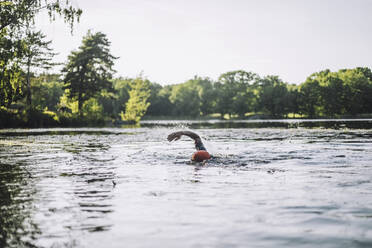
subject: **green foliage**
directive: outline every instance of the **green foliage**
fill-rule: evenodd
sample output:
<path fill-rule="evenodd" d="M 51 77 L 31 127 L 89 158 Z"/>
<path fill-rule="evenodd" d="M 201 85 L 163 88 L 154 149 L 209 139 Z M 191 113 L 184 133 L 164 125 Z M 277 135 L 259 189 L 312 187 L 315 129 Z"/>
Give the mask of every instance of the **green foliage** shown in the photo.
<path fill-rule="evenodd" d="M 299 101 L 300 109 L 300 113 L 304 114 L 311 118 L 315 118 L 319 111 L 317 110 L 319 109 L 321 105 L 320 98 L 321 89 L 318 81 L 312 78 L 308 78 L 300 87 L 300 103 Z"/>
<path fill-rule="evenodd" d="M 214 109 L 216 104 L 216 93 L 214 87 L 214 83 L 208 78 L 198 78 L 194 79 L 194 83 L 198 90 L 198 93 L 200 101 L 200 111 L 201 115 L 206 115 L 214 113 Z"/>
<path fill-rule="evenodd" d="M 125 105 L 126 103 L 129 99 L 129 95 L 131 79 L 127 79 L 119 78 L 120 79 L 115 79 L 113 83 L 114 86 L 115 96 L 112 100 L 112 106 L 113 110 L 112 115 L 116 117 L 123 111 L 125 111 Z"/>
<path fill-rule="evenodd" d="M 101 104 L 99 104 L 98 100 L 94 98 L 91 98 L 84 103 L 82 111 L 83 111 L 83 116 L 89 120 L 87 121 L 93 121 L 91 122 L 98 121 L 103 121 L 103 108 Z"/>
<path fill-rule="evenodd" d="M 330 116 L 337 116 L 341 115 L 345 113 L 346 96 L 345 94 L 346 92 L 343 81 L 340 79 L 336 73 L 331 73 L 319 78 L 321 90 L 321 96 L 323 111 L 325 115 Z"/>
<path fill-rule="evenodd" d="M 48 69 L 52 68 L 56 64 L 51 61 L 56 53 L 52 52 L 52 48 L 50 46 L 53 41 L 45 41 L 46 36 L 40 31 L 33 31 L 31 27 L 26 30 L 26 36 L 23 41 L 24 47 L 24 52 L 23 64 L 28 68 L 25 70 L 36 69 Z"/>
<path fill-rule="evenodd" d="M 288 93 L 286 94 L 285 103 L 286 114 L 288 117 L 288 114 L 299 114 L 300 112 L 300 104 L 299 106 L 300 99 L 301 95 L 300 97 L 299 87 L 296 85 L 287 85 Z"/>
<path fill-rule="evenodd" d="M 323 116 L 327 117 L 347 115 L 355 116 L 356 115 L 371 113 L 372 99 L 372 74 L 370 68 L 361 68 L 360 67 L 353 69 L 343 69 L 336 72 L 332 72 L 328 70 L 321 71 L 313 74 L 300 86 L 300 99 L 299 101 L 300 111 L 307 116 L 311 118 L 319 116 Z"/>
<path fill-rule="evenodd" d="M 339 75 L 340 79 L 344 82 L 345 96 L 345 112 L 350 115 L 363 114 L 367 113 L 371 113 L 372 109 L 372 74 L 370 68 L 357 68 L 352 70 L 348 69 L 339 71 Z"/>
<path fill-rule="evenodd" d="M 23 89 L 24 81 L 23 72 L 21 68 L 21 61 L 23 49 L 24 47 L 22 42 L 18 39 L 9 36 L 9 32 L 5 29 L 0 32 L 0 107 L 9 107 L 13 102 L 18 100 L 23 97 Z"/>
<path fill-rule="evenodd" d="M 78 101 L 68 98 L 66 94 L 63 94 L 60 98 L 58 118 L 60 125 L 65 126 L 90 126 L 101 125 L 104 123 L 104 119 L 103 106 L 99 102 L 97 98 L 91 98 L 85 101 L 80 112 L 78 109 Z"/>
<path fill-rule="evenodd" d="M 287 107 L 289 103 L 289 93 L 286 85 L 279 77 L 275 76 L 267 76 L 259 81 L 259 86 L 258 105 L 261 110 L 268 113 L 268 114 L 277 118 L 282 117 L 287 113 Z"/>
<path fill-rule="evenodd" d="M 148 100 L 150 104 L 150 105 L 146 113 L 147 115 L 152 116 L 167 116 L 173 113 L 173 106 L 174 106 L 169 99 L 171 92 L 171 87 L 169 86 L 162 87 L 161 85 L 155 83 L 151 83 L 153 84 L 150 84 L 150 96 Z"/>
<path fill-rule="evenodd" d="M 68 62 L 62 70 L 65 74 L 64 79 L 65 84 L 64 88 L 70 90 L 67 92 L 67 97 L 78 101 L 78 109 L 80 112 L 85 101 L 100 94 L 102 90 L 112 91 L 112 82 L 110 81 L 114 72 L 113 67 L 115 58 L 110 52 L 110 43 L 106 37 L 106 35 L 100 32 L 94 34 L 89 31 L 83 39 L 82 44 L 77 51 L 73 51 L 68 57 Z"/>
<path fill-rule="evenodd" d="M 240 70 L 222 74 L 219 78 L 219 82 L 215 84 L 217 100 L 216 98 L 216 112 L 220 113 L 222 118 L 226 113 L 231 117 L 233 113 L 242 117 L 248 112 L 252 111 L 254 107 L 255 103 L 255 84 L 258 79 L 257 75 L 253 73 Z"/>
<path fill-rule="evenodd" d="M 117 116 L 115 101 L 118 97 L 117 96 L 114 92 L 110 92 L 106 90 L 104 90 L 98 95 L 97 99 L 98 103 L 102 106 L 103 110 L 103 114 L 107 117 L 111 118 L 115 118 Z"/>
<path fill-rule="evenodd" d="M 27 90 L 24 89 L 26 81 L 24 73 L 21 67 L 24 63 L 25 59 L 30 57 L 30 42 L 33 36 L 28 33 L 29 29 L 24 27 L 32 27 L 34 24 L 34 20 L 40 11 L 47 10 L 52 21 L 58 15 L 63 16 L 66 23 L 71 24 L 71 31 L 74 22 L 78 20 L 82 12 L 80 9 L 73 8 L 71 4 L 68 0 L 64 1 L 30 0 L 14 0 L 12 1 L 1 1 L 0 4 L 0 107 L 3 106 L 9 108 L 12 103 L 24 97 Z"/>
<path fill-rule="evenodd" d="M 149 87 L 150 83 L 148 80 L 144 80 L 142 77 L 138 77 L 131 81 L 130 84 L 129 99 L 126 104 L 125 113 L 121 112 L 121 116 L 122 120 L 129 122 L 138 123 L 142 117 L 146 112 L 150 104 L 147 99 L 150 97 L 150 91 Z"/>
<path fill-rule="evenodd" d="M 193 84 L 192 80 L 182 84 L 176 85 L 172 87 L 171 95 L 169 97 L 170 102 L 174 105 L 173 113 L 171 114 L 178 116 L 188 116 L 195 117 L 200 115 L 200 100 L 197 88 Z"/>
<path fill-rule="evenodd" d="M 2 69 L 0 77 L 0 106 L 9 107 L 15 101 L 22 98 L 22 94 L 23 92 L 22 87 L 23 83 L 22 72 L 20 68 L 17 63 L 13 63 L 12 65 L 4 66 Z M 0 63 L 0 68 L 2 65 L 0 61 Z"/>
<path fill-rule="evenodd" d="M 26 117 L 25 121 L 28 127 L 38 128 L 43 127 L 53 127 L 58 125 L 58 119 L 55 113 L 54 112 L 46 111 L 46 112 L 36 109 L 31 108 L 31 109 L 26 110 L 28 111 L 22 115 Z"/>
<path fill-rule="evenodd" d="M 34 20 L 38 13 L 46 9 L 51 19 L 54 20 L 56 15 L 63 16 L 66 23 L 70 24 L 72 29 L 74 22 L 79 20 L 80 15 L 82 14 L 82 10 L 73 7 L 71 1 L 67 0 L 63 1 L 57 0 L 53 1 L 43 0 L 13 0 L 11 1 L 4 1 L 0 2 L 0 32 L 4 29 L 20 29 L 24 26 L 34 23 Z"/>
<path fill-rule="evenodd" d="M 69 113 L 74 114 L 78 114 L 79 111 L 78 106 L 78 101 L 76 100 L 74 100 L 68 97 L 69 93 L 69 89 L 67 89 L 63 92 L 65 93 L 60 97 L 60 100 L 58 106 L 59 111 L 64 113 L 68 115 Z"/>
<path fill-rule="evenodd" d="M 53 111 L 57 111 L 60 98 L 64 94 L 63 87 L 63 83 L 58 78 L 58 74 L 56 78 L 47 79 L 47 75 L 42 75 L 31 79 L 31 86 L 33 94 L 33 106 L 39 109 L 47 109 Z"/>

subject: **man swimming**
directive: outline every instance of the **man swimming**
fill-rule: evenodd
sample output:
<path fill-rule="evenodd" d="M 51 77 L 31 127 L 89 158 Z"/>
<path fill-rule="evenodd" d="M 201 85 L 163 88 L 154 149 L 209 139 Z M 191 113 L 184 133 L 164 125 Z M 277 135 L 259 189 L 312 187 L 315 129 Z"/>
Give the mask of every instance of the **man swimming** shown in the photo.
<path fill-rule="evenodd" d="M 195 147 L 197 151 L 193 154 L 191 159 L 192 161 L 201 162 L 205 161 L 211 158 L 211 156 L 207 151 L 201 140 L 201 138 L 196 133 L 189 131 L 180 131 L 176 132 L 169 134 L 167 138 L 170 142 L 174 140 L 175 141 L 180 139 L 182 135 L 185 135 L 191 138 L 195 141 Z"/>

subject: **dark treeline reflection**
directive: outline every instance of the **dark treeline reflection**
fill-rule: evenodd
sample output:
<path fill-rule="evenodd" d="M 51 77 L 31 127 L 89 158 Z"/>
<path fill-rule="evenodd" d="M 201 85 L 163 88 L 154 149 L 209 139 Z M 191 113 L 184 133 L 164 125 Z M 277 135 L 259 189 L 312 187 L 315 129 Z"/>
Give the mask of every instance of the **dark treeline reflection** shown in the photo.
<path fill-rule="evenodd" d="M 0 163 L 0 247 L 36 247 L 33 242 L 40 232 L 37 225 L 33 221 L 31 214 L 32 210 L 32 196 L 34 192 L 32 187 L 29 173 L 25 170 L 21 164 L 8 164 Z"/>
<path fill-rule="evenodd" d="M 0 127 L 6 127 L 27 126 L 31 127 L 54 126 L 64 126 L 120 124 L 131 116 L 132 120 L 138 121 L 143 114 L 145 119 L 158 119 L 231 118 L 245 119 L 258 118 L 272 118 L 276 119 L 292 117 L 301 118 L 338 118 L 369 117 L 372 112 L 372 74 L 371 69 L 358 67 L 353 69 L 343 69 L 336 72 L 326 70 L 315 73 L 309 76 L 306 81 L 298 85 L 286 83 L 276 76 L 269 76 L 261 77 L 253 72 L 235 71 L 224 73 L 215 81 L 209 78 L 195 77 L 183 83 L 163 86 L 141 77 L 135 79 L 125 78 L 117 78 L 105 83 L 111 84 L 108 88 L 93 95 L 82 102 L 69 97 L 69 91 L 65 86 L 65 82 L 62 76 L 57 74 L 49 75 L 45 74 L 32 77 L 31 83 L 32 95 L 32 109 L 27 103 L 27 99 L 23 98 L 0 110 Z"/>

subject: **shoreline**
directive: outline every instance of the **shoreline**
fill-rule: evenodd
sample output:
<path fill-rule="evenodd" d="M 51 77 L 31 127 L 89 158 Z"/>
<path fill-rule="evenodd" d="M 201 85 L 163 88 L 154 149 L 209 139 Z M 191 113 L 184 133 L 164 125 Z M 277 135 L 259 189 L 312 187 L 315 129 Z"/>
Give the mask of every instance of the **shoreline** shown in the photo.
<path fill-rule="evenodd" d="M 302 118 L 263 119 L 233 119 L 225 120 L 212 118 L 206 119 L 145 119 L 136 124 L 120 121 L 96 124 L 92 123 L 87 125 L 86 122 L 81 125 L 51 125 L 29 126 L 25 125 L 0 127 L 0 130 L 19 129 L 52 129 L 97 128 L 132 128 L 155 127 L 159 127 L 163 126 L 168 127 L 177 126 L 189 128 L 203 128 L 207 127 L 214 128 L 267 128 L 271 127 L 276 128 L 296 128 L 300 127 L 309 128 L 330 128 L 335 129 L 348 128 L 355 129 L 359 128 L 364 129 L 372 129 L 372 118 L 363 118 L 360 117 L 356 118 L 320 118 L 316 119 Z"/>

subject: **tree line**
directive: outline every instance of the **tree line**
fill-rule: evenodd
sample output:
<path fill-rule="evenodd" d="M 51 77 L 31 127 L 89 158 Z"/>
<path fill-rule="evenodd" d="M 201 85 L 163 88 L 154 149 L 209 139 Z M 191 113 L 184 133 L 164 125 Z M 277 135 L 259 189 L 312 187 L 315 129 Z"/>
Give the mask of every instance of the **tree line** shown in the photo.
<path fill-rule="evenodd" d="M 284 82 L 277 76 L 269 76 L 261 77 L 254 73 L 240 70 L 224 73 L 215 81 L 208 78 L 196 76 L 184 83 L 164 86 L 150 81 L 140 76 L 136 78 L 116 78 L 102 83 L 107 88 L 95 87 L 91 93 L 84 94 L 83 98 L 79 99 L 79 93 L 72 94 L 64 77 L 59 74 L 42 74 L 31 78 L 33 115 L 32 120 L 37 119 L 35 126 L 41 126 L 37 121 L 44 120 L 43 125 L 58 125 L 67 126 L 115 123 L 119 124 L 126 120 L 132 120 L 136 122 L 143 116 L 154 119 L 163 118 L 198 118 L 202 117 L 233 118 L 280 118 L 295 117 L 299 118 L 340 117 L 353 117 L 371 114 L 372 100 L 372 71 L 368 68 L 356 68 L 352 69 L 344 69 L 334 72 L 326 70 L 312 74 L 300 85 L 289 84 Z M 27 109 L 28 104 L 26 97 L 12 104 L 6 111 L 19 114 Z"/>

